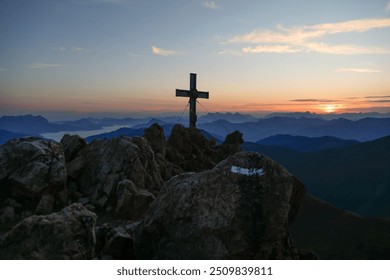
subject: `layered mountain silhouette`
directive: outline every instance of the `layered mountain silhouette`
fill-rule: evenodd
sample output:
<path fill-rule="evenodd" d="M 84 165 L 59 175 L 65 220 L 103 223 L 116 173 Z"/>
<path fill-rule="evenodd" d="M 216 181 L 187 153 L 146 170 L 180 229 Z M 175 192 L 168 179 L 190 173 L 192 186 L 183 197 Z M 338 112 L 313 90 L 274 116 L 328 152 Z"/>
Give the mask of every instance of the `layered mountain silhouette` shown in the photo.
<path fill-rule="evenodd" d="M 200 117 L 199 127 L 211 134 L 223 139 L 228 134 L 236 130 L 240 130 L 244 135 L 246 141 L 255 142 L 268 137 L 280 134 L 288 134 L 294 136 L 316 137 L 331 136 L 347 140 L 367 141 L 390 135 L 390 118 L 385 118 L 386 115 L 381 115 L 381 118 L 360 118 L 357 120 L 351 120 L 343 118 L 327 120 L 321 115 L 317 115 L 309 113 L 304 114 L 305 117 L 300 117 L 296 114 L 266 118 L 257 119 L 249 115 L 242 114 L 220 113 L 210 114 Z M 12 132 L 28 135 L 36 135 L 44 133 L 51 133 L 63 131 L 90 131 L 118 125 L 135 129 L 148 127 L 154 123 L 158 123 L 161 125 L 174 125 L 180 118 L 183 123 L 187 123 L 187 119 L 176 116 L 153 118 L 125 118 L 121 119 L 113 118 L 105 118 L 101 119 L 91 118 L 87 118 L 74 121 L 64 121 L 53 123 L 41 116 L 24 115 L 26 116 L 4 116 L 0 118 L 0 128 Z"/>
<path fill-rule="evenodd" d="M 284 134 L 279 134 L 277 135 L 271 136 L 263 139 L 256 142 L 256 144 L 265 145 L 287 147 L 298 151 L 305 152 L 310 152 L 338 148 L 348 147 L 360 142 L 353 140 L 346 140 L 335 137 L 328 136 L 318 137 L 313 137 L 295 136 Z"/>
<path fill-rule="evenodd" d="M 242 147 L 247 150 L 260 152 L 269 156 L 279 162 L 300 179 L 311 193 L 320 198 L 340 208 L 356 212 L 365 215 L 390 218 L 390 178 L 390 135 L 373 141 L 355 144 L 349 147 L 313 152 L 299 152 L 285 147 L 275 146 L 268 146 L 251 143 L 244 143 Z"/>
<path fill-rule="evenodd" d="M 16 138 L 19 138 L 29 136 L 33 136 L 28 134 L 22 133 L 18 133 L 9 131 L 2 129 L 0 129 L 0 144 L 2 144 L 8 141 L 9 140 Z"/>
<path fill-rule="evenodd" d="M 239 130 L 244 134 L 244 141 L 255 142 L 270 136 L 281 134 L 300 135 L 298 136 L 314 137 L 331 136 L 343 139 L 362 141 L 367 141 L 390 135 L 390 118 L 367 118 L 354 121 L 341 118 L 340 119 L 326 120 L 318 118 L 311 118 L 271 117 L 273 118 L 261 119 L 254 122 L 249 122 L 237 124 L 222 120 L 215 121 L 211 123 L 199 124 L 199 127 L 207 131 L 220 135 L 225 135 L 235 130 Z"/>

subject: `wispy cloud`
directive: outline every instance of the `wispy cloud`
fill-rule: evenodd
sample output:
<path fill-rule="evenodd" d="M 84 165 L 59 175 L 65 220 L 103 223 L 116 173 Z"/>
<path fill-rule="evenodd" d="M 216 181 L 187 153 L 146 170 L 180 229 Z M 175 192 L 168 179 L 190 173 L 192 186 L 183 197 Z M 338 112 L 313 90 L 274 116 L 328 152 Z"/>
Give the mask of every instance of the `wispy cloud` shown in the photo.
<path fill-rule="evenodd" d="M 73 0 L 77 3 L 100 3 L 115 4 L 126 3 L 132 0 Z"/>
<path fill-rule="evenodd" d="M 245 53 L 294 53 L 299 52 L 302 50 L 301 49 L 293 47 L 286 45 L 258 45 L 260 46 L 252 47 L 247 47 L 242 49 L 242 52 Z"/>
<path fill-rule="evenodd" d="M 65 47 L 53 47 L 54 50 L 61 51 L 65 51 L 68 49 Z"/>
<path fill-rule="evenodd" d="M 87 51 L 87 49 L 79 47 L 73 46 L 69 49 L 73 52 L 83 52 Z"/>
<path fill-rule="evenodd" d="M 152 46 L 152 53 L 156 55 L 166 56 L 170 56 L 175 55 L 178 53 L 175 51 L 163 49 L 155 46 Z"/>
<path fill-rule="evenodd" d="M 315 102 L 326 103 L 339 102 L 339 100 L 331 99 L 316 99 L 310 98 L 306 98 L 304 99 L 299 99 L 289 100 L 292 102 Z"/>
<path fill-rule="evenodd" d="M 240 51 L 234 50 L 223 50 L 216 53 L 219 55 L 232 55 L 241 56 L 244 54 Z"/>
<path fill-rule="evenodd" d="M 78 52 L 83 52 L 88 51 L 87 49 L 75 46 L 69 47 L 59 46 L 61 47 L 53 47 L 53 49 L 59 51 L 63 52 L 67 51 Z"/>
<path fill-rule="evenodd" d="M 125 53 L 127 54 L 126 55 L 133 57 L 140 57 L 143 55 L 139 54 L 135 53 L 136 52 L 129 51 Z"/>
<path fill-rule="evenodd" d="M 217 9 L 218 7 L 215 1 L 210 1 L 204 0 L 203 2 L 203 6 L 210 9 Z"/>
<path fill-rule="evenodd" d="M 60 64 L 56 64 L 40 63 L 34 63 L 26 66 L 27 68 L 40 69 L 54 68 L 58 67 L 62 67 L 65 65 Z"/>
<path fill-rule="evenodd" d="M 378 99 L 380 100 L 370 100 L 370 102 L 379 103 L 390 103 L 390 99 L 382 99 L 384 100 Z"/>
<path fill-rule="evenodd" d="M 374 99 L 379 98 L 377 99 L 386 98 L 390 98 L 390 95 L 381 96 L 379 95 L 377 96 L 368 96 L 364 98 L 370 99 Z"/>
<path fill-rule="evenodd" d="M 375 29 L 390 28 L 390 18 L 376 18 L 372 19 L 362 19 L 333 23 L 327 23 L 308 26 L 295 26 L 288 28 L 278 25 L 275 30 L 260 30 L 254 31 L 241 35 L 232 37 L 222 44 L 240 44 L 244 43 L 253 44 L 263 44 L 255 47 L 252 46 L 243 48 L 242 51 L 247 53 L 260 52 L 268 52 L 273 49 L 280 53 L 284 52 L 288 53 L 297 52 L 313 52 L 333 54 L 366 54 L 370 53 L 379 54 L 390 53 L 390 49 L 378 47 L 370 47 L 351 45 L 331 45 L 318 41 L 319 39 L 329 35 L 344 33 L 357 33 L 364 32 Z"/>
<path fill-rule="evenodd" d="M 333 70 L 336 72 L 344 72 L 361 73 L 382 73 L 382 71 L 374 69 L 362 68 L 341 68 Z"/>
<path fill-rule="evenodd" d="M 390 9 L 390 0 L 387 4 L 385 9 L 389 11 Z"/>

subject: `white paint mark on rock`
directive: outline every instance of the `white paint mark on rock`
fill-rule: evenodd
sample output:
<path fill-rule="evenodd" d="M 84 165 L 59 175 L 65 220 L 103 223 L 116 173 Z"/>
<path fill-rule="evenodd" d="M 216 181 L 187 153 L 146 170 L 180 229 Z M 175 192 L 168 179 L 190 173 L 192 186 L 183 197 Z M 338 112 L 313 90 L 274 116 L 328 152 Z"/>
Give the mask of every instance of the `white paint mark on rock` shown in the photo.
<path fill-rule="evenodd" d="M 231 168 L 231 172 L 233 173 L 240 174 L 248 176 L 262 176 L 266 173 L 265 172 L 263 168 L 251 168 L 249 169 L 236 166 L 232 165 Z"/>

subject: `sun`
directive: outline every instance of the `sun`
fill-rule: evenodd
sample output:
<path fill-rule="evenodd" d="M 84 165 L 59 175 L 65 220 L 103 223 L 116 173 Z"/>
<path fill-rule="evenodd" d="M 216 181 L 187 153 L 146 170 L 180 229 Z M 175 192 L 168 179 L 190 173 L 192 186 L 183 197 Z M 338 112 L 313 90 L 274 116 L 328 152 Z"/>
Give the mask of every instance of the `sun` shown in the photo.
<path fill-rule="evenodd" d="M 334 113 L 336 110 L 338 106 L 335 104 L 324 104 L 323 106 L 323 110 L 327 113 Z"/>
<path fill-rule="evenodd" d="M 342 105 L 344 104 L 321 104 L 320 107 L 321 110 L 326 113 L 335 113 L 346 106 Z"/>

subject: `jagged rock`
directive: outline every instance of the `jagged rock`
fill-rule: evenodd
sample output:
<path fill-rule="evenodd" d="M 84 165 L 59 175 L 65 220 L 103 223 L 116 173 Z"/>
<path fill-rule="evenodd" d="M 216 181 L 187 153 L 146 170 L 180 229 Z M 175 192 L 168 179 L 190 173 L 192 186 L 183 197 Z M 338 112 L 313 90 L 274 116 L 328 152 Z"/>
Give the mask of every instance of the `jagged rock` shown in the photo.
<path fill-rule="evenodd" d="M 155 159 L 158 166 L 159 166 L 160 174 L 163 180 L 166 181 L 172 177 L 179 174 L 183 172 L 183 170 L 173 162 L 166 160 L 167 143 L 164 131 L 162 127 L 156 123 L 150 127 L 144 130 L 144 136 L 147 140 L 155 154 Z"/>
<path fill-rule="evenodd" d="M 60 142 L 63 147 L 66 162 L 68 162 L 76 158 L 79 154 L 81 150 L 88 146 L 87 142 L 84 139 L 77 135 L 73 135 L 65 134 L 61 140 L 61 142 Z"/>
<path fill-rule="evenodd" d="M 133 182 L 127 179 L 125 179 L 118 183 L 117 190 L 118 199 L 116 209 L 116 216 L 126 220 L 135 220 L 142 217 L 148 208 L 151 203 L 156 197 L 145 189 L 138 188 Z"/>
<path fill-rule="evenodd" d="M 50 194 L 46 194 L 42 196 L 38 205 L 35 210 L 36 214 L 48 214 L 52 212 L 55 200 L 55 198 Z"/>
<path fill-rule="evenodd" d="M 153 125 L 148 128 L 147 127 L 144 131 L 144 136 L 150 144 L 150 145 L 152 149 L 156 154 L 159 153 L 164 157 L 165 157 L 167 144 L 165 135 L 164 131 L 162 127 L 156 123 L 153 124 Z"/>
<path fill-rule="evenodd" d="M 23 220 L 5 234 L 0 242 L 0 259 L 90 259 L 94 256 L 95 236 L 94 226 L 96 221 L 96 215 L 85 208 L 80 204 L 73 204 L 58 212 L 41 216 L 31 216 Z"/>
<path fill-rule="evenodd" d="M 16 219 L 15 213 L 15 209 L 14 208 L 10 206 L 7 206 L 1 210 L 0 213 L 0 224 L 2 224 L 12 222 Z"/>
<path fill-rule="evenodd" d="M 85 158 L 81 156 L 77 157 L 72 160 L 68 162 L 67 161 L 66 167 L 68 175 L 70 178 L 75 180 L 81 174 L 87 163 Z"/>
<path fill-rule="evenodd" d="M 296 215 L 301 197 L 305 192 L 304 186 L 285 169 L 267 157 L 257 153 L 242 152 L 229 157 L 220 163 L 212 170 L 199 173 L 186 173 L 174 177 L 163 186 L 157 198 L 151 205 L 142 223 L 138 226 L 134 237 L 136 254 L 137 258 L 146 259 L 296 259 L 300 257 L 299 252 L 291 243 L 288 231 L 288 226 Z"/>
<path fill-rule="evenodd" d="M 228 154 L 233 154 L 238 152 L 241 150 L 240 147 L 241 144 L 244 143 L 243 136 L 243 134 L 237 130 L 227 135 L 224 142 L 223 141 L 222 147 L 225 153 Z"/>
<path fill-rule="evenodd" d="M 169 161 L 160 154 L 156 154 L 155 157 L 156 162 L 159 168 L 161 176 L 164 182 L 168 180 L 172 177 L 182 173 L 184 172 L 181 168 L 174 163 Z"/>
<path fill-rule="evenodd" d="M 43 195 L 52 195 L 55 199 L 54 204 L 58 207 L 62 207 L 67 195 L 66 186 L 67 175 L 65 165 L 65 159 L 61 145 L 53 141 L 49 141 L 36 138 L 22 138 L 9 141 L 0 147 L 0 205 L 3 204 L 5 199 L 11 198 L 24 207 L 20 211 L 35 210 Z"/>
<path fill-rule="evenodd" d="M 185 171 L 201 171 L 209 169 L 216 165 L 213 159 L 214 152 L 211 148 L 212 142 L 208 140 L 202 135 L 198 129 L 194 128 L 186 128 L 180 124 L 176 124 L 172 130 L 168 142 L 167 159 L 176 164 Z"/>
<path fill-rule="evenodd" d="M 94 141 L 81 154 L 87 164 L 75 181 L 78 187 L 76 193 L 80 192 L 82 196 L 90 198 L 90 203 L 97 207 L 98 210 L 116 209 L 118 197 L 117 193 L 118 187 L 118 183 L 124 180 L 132 181 L 138 189 L 147 191 L 156 194 L 164 182 L 161 177 L 159 167 L 156 163 L 153 151 L 145 138 L 139 137 L 121 137 L 106 140 Z M 124 207 L 120 206 L 121 210 Z"/>
<path fill-rule="evenodd" d="M 100 226 L 96 227 L 96 234 L 97 238 L 96 249 L 97 255 L 102 259 L 135 259 L 133 248 L 133 240 L 130 234 L 121 226 L 115 227 L 107 223 Z"/>

